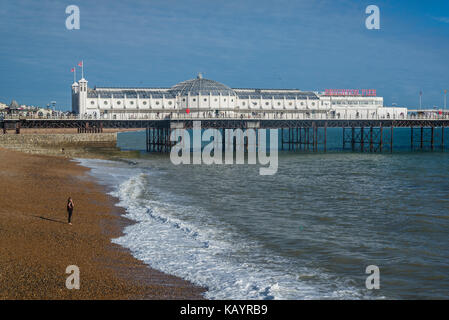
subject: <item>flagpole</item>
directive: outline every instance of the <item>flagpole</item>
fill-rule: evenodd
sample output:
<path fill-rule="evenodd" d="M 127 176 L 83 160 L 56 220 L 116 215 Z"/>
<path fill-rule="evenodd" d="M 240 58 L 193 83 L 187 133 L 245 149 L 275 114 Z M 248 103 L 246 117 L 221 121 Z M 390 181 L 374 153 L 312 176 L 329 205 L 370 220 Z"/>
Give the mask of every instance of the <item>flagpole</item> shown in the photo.
<path fill-rule="evenodd" d="M 74 69 L 74 84 L 76 81 L 76 66 L 72 69 Z"/>
<path fill-rule="evenodd" d="M 447 89 L 445 89 L 444 92 L 444 109 L 446 109 L 446 105 L 447 101 L 446 99 L 447 93 Z"/>
<path fill-rule="evenodd" d="M 83 72 L 84 68 L 84 62 L 82 59 L 82 78 L 84 78 L 84 70 Z"/>
<path fill-rule="evenodd" d="M 422 108 L 422 91 L 420 91 L 420 99 L 419 101 L 420 105 L 420 111 Z"/>

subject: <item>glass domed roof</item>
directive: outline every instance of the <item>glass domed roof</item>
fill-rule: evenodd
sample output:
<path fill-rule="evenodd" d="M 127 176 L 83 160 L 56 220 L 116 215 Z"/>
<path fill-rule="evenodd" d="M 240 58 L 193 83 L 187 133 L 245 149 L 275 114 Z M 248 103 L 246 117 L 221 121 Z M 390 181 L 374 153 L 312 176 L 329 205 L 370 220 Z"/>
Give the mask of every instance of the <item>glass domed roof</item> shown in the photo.
<path fill-rule="evenodd" d="M 208 94 L 217 95 L 230 95 L 234 96 L 237 94 L 231 88 L 223 84 L 216 81 L 203 78 L 199 73 L 196 79 L 187 80 L 179 83 L 173 86 L 170 90 L 174 95 L 178 95 L 185 96 L 189 94 L 192 95 L 210 95 Z"/>

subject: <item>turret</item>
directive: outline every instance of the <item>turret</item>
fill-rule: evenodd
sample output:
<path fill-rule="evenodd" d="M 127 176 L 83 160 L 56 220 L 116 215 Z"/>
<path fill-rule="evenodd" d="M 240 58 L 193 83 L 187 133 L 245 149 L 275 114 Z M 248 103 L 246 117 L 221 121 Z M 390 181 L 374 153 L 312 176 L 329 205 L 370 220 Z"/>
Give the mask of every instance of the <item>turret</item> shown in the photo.
<path fill-rule="evenodd" d="M 78 83 L 79 85 L 79 95 L 78 93 L 79 101 L 79 110 L 78 108 L 79 114 L 84 114 L 88 111 L 86 110 L 87 106 L 87 92 L 88 88 L 87 86 L 88 82 L 86 79 L 82 78 L 83 79 L 80 79 Z"/>
<path fill-rule="evenodd" d="M 80 113 L 79 112 L 79 86 L 77 82 L 76 81 L 72 84 L 71 89 L 72 87 L 72 112 L 76 114 Z"/>
<path fill-rule="evenodd" d="M 78 93 L 79 86 L 77 82 L 74 82 L 72 85 L 72 94 L 74 94 Z"/>

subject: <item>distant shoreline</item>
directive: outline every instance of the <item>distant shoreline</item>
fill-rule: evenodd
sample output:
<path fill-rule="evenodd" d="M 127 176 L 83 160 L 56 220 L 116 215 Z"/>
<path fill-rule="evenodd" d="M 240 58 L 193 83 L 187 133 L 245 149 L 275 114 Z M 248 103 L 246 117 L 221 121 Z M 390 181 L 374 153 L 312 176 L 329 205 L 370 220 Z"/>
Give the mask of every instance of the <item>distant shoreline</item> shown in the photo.
<path fill-rule="evenodd" d="M 110 242 L 112 238 L 120 236 L 124 227 L 132 222 L 122 216 L 124 209 L 115 206 L 116 199 L 106 194 L 106 190 L 95 182 L 87 173 L 87 169 L 67 158 L 44 155 L 32 155 L 0 148 L 0 175 L 4 190 L 0 195 L 0 240 L 2 244 L 0 248 L 0 299 L 203 299 L 204 288 L 197 287 L 184 280 L 150 268 L 142 262 L 134 258 L 128 250 Z M 69 290 L 64 286 L 67 276 L 65 272 L 67 265 L 77 265 L 80 270 L 81 290 Z M 66 219 L 65 203 L 69 195 L 74 199 L 75 207 L 72 226 L 68 225 Z"/>

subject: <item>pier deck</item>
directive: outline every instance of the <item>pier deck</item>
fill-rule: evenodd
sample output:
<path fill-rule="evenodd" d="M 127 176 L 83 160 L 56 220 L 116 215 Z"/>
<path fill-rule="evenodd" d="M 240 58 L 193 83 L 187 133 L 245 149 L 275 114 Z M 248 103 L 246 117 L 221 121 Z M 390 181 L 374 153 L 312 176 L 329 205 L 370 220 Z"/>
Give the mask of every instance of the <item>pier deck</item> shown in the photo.
<path fill-rule="evenodd" d="M 106 119 L 4 119 L 0 121 L 0 133 L 6 133 L 11 130 L 20 135 L 20 128 L 34 129 L 65 128 L 76 128 L 79 133 L 102 133 L 104 128 L 122 129 L 135 128 L 147 129 L 147 150 L 166 152 L 170 150 L 172 143 L 169 139 L 169 135 L 174 128 L 193 128 L 193 121 L 201 121 L 201 128 L 230 129 L 281 129 L 281 142 L 280 149 L 285 150 L 298 150 L 302 149 L 315 151 L 327 149 L 327 128 L 341 128 L 343 131 L 342 148 L 370 152 L 393 151 L 394 139 L 394 128 L 411 128 L 410 145 L 412 150 L 426 148 L 444 150 L 446 129 L 449 125 L 449 117 L 439 117 L 392 119 L 337 119 L 333 118 L 287 119 L 227 118 L 202 118 L 194 119 L 189 117 L 173 119 L 120 119 L 116 120 Z"/>

